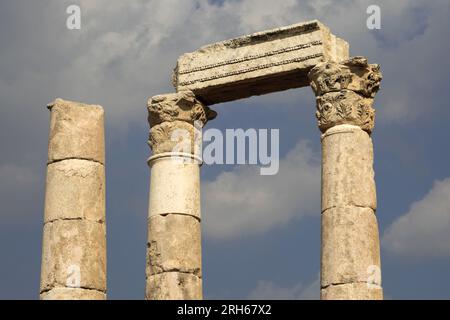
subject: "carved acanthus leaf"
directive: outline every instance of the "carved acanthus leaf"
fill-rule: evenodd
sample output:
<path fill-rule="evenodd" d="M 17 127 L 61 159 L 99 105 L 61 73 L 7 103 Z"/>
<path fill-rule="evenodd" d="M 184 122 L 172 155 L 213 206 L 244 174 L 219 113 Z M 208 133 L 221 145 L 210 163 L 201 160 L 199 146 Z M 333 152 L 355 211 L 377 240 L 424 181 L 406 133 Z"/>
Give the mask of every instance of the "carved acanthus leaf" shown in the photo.
<path fill-rule="evenodd" d="M 328 62 L 324 62 L 317 65 L 312 69 L 308 75 L 311 82 L 311 86 L 317 97 L 318 96 L 332 92 L 336 92 L 345 89 L 351 90 L 364 96 L 373 98 L 379 89 L 382 78 L 379 65 L 375 64 L 368 64 L 367 59 L 363 57 L 354 57 L 346 61 L 340 63 Z"/>
<path fill-rule="evenodd" d="M 373 129 L 375 124 L 375 111 L 372 107 L 373 102 L 373 98 L 366 98 L 350 90 L 343 90 L 338 92 L 331 92 L 318 97 L 317 98 L 317 110 L 316 114 L 318 121 L 319 128 L 323 132 L 334 126 L 342 124 L 351 124 L 359 126 L 364 130 L 370 133 Z"/>
<path fill-rule="evenodd" d="M 185 153 L 198 154 L 201 147 L 201 130 L 186 122 L 177 120 L 172 122 L 166 122 L 153 126 L 150 130 L 148 143 L 154 154 L 169 152 L 181 152 Z"/>
<path fill-rule="evenodd" d="M 217 116 L 217 113 L 197 100 L 194 94 L 190 91 L 184 91 L 182 92 L 155 96 L 148 101 L 148 112 L 149 116 L 148 119 L 151 127 L 164 122 L 183 121 L 193 124 L 196 121 L 200 121 L 203 126 L 206 122 L 213 119 Z"/>

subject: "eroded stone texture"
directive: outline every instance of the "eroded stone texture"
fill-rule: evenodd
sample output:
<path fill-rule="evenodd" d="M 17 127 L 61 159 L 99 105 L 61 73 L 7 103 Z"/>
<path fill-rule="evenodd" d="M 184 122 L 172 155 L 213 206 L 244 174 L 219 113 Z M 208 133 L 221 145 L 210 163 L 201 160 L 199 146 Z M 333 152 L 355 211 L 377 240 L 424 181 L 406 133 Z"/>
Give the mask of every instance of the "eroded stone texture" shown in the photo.
<path fill-rule="evenodd" d="M 309 72 L 308 76 L 311 81 L 311 86 L 317 97 L 317 110 L 316 115 L 322 135 L 322 246 L 321 275 L 322 299 L 382 299 L 379 242 L 378 228 L 375 214 L 376 206 L 376 191 L 373 167 L 373 147 L 370 135 L 375 125 L 375 111 L 372 106 L 375 95 L 379 89 L 382 77 L 379 66 L 375 64 L 368 64 L 367 59 L 363 57 L 355 57 L 340 63 L 329 61 L 321 62 Z"/>
<path fill-rule="evenodd" d="M 106 293 L 95 290 L 84 289 L 76 288 L 65 288 L 59 287 L 61 288 L 55 288 L 47 292 L 42 293 L 40 296 L 40 300 L 65 300 L 69 297 L 71 297 L 71 300 L 106 300 Z"/>
<path fill-rule="evenodd" d="M 47 171 L 44 225 L 43 235 L 40 298 L 52 300 L 106 299 L 106 239 L 105 216 L 105 180 L 104 157 L 104 113 L 102 107 L 57 99 L 47 107 L 51 110 L 51 117 Z"/>
<path fill-rule="evenodd" d="M 328 130 L 322 137 L 322 211 L 335 207 L 350 206 L 367 207 L 376 210 L 376 191 L 373 166 L 373 148 L 372 141 L 368 133 L 356 126 L 352 125 L 338 125 Z"/>
<path fill-rule="evenodd" d="M 374 286 L 370 286 L 366 283 L 347 283 L 349 284 L 344 284 L 332 286 L 325 288 L 321 289 L 321 299 L 324 300 L 383 300 L 383 292 L 381 288 Z"/>
<path fill-rule="evenodd" d="M 183 163 L 184 158 L 168 156 L 158 158 L 151 161 L 151 167 L 152 171 L 150 185 L 149 216 L 162 215 L 172 213 L 190 215 L 200 219 L 201 214 L 200 205 L 200 169 L 198 163 L 191 161 L 191 163 Z"/>
<path fill-rule="evenodd" d="M 102 107 L 97 105 L 89 105 L 60 99 L 56 99 L 54 102 L 48 105 L 51 112 L 49 141 L 48 158 L 49 163 L 66 159 L 83 159 L 92 160 L 104 164 L 105 159 L 104 150 L 104 112 Z"/>
<path fill-rule="evenodd" d="M 168 272 L 175 272 L 190 273 L 195 275 L 201 277 L 201 238 L 200 221 L 194 217 L 176 214 L 170 214 L 166 216 L 152 216 L 149 220 L 149 236 L 147 262 L 147 276 Z"/>
<path fill-rule="evenodd" d="M 104 214 L 105 202 L 105 173 L 104 166 L 96 162 L 76 159 L 70 159 L 57 162 L 48 165 L 47 172 L 45 207 L 45 222 L 61 219 L 85 219 L 90 221 L 103 222 L 105 218 Z"/>
<path fill-rule="evenodd" d="M 149 100 L 148 107 L 150 130 L 149 144 L 153 152 L 153 156 L 148 161 L 151 171 L 149 206 L 149 223 L 147 249 L 147 265 L 146 270 L 147 280 L 146 299 L 201 299 L 202 293 L 201 280 L 200 178 L 201 150 L 201 128 L 210 120 L 216 118 L 216 113 L 200 102 L 192 92 L 187 91 L 176 93 L 156 96 Z"/>
<path fill-rule="evenodd" d="M 148 101 L 148 117 L 150 128 L 151 126 L 148 143 L 152 150 L 154 155 L 161 153 L 174 152 L 188 153 L 196 155 L 201 154 L 201 129 L 208 121 L 214 119 L 217 115 L 217 113 L 201 103 L 192 92 L 188 91 L 178 93 L 161 95 L 155 96 Z"/>
<path fill-rule="evenodd" d="M 379 64 L 369 64 L 365 57 L 357 56 L 339 63 L 328 61 L 317 64 L 310 72 L 308 76 L 311 81 L 311 87 L 317 96 L 332 92 L 338 92 L 342 90 L 351 90 L 363 96 L 373 98 L 380 88 L 382 77 Z"/>
<path fill-rule="evenodd" d="M 45 292 L 57 287 L 75 287 L 84 288 L 106 292 L 106 240 L 105 236 L 106 232 L 104 224 L 82 220 L 59 220 L 44 224 L 41 276 L 41 292 Z M 72 300 L 72 297 L 65 297 Z"/>
<path fill-rule="evenodd" d="M 321 286 L 326 287 L 335 284 L 339 284 L 361 282 L 374 283 L 381 285 L 375 277 L 377 275 L 375 272 L 380 269 L 380 261 L 379 238 L 377 223 L 374 211 L 370 208 L 348 207 L 339 207 L 326 210 L 322 216 L 322 247 L 321 260 L 323 266 L 321 272 Z"/>
<path fill-rule="evenodd" d="M 318 124 L 321 131 L 325 132 L 334 126 L 341 124 L 352 124 L 360 127 L 370 134 L 375 124 L 375 110 L 372 108 L 374 95 L 378 92 L 382 78 L 379 65 L 375 64 L 368 64 L 367 59 L 363 57 L 354 57 L 341 63 L 337 63 L 329 61 L 317 64 L 309 73 L 308 76 L 311 82 L 311 86 L 317 97 L 317 111 L 316 116 L 318 120 Z"/>
<path fill-rule="evenodd" d="M 321 62 L 328 61 L 339 62 L 348 58 L 348 45 L 345 41 L 334 36 L 327 27 L 317 21 L 311 21 L 272 30 L 265 31 L 242 37 L 209 45 L 191 53 L 186 53 L 179 58 L 173 77 L 174 85 L 178 92 L 189 90 L 194 92 L 201 101 L 207 105 L 294 88 L 308 86 L 307 75 L 311 68 Z"/>
<path fill-rule="evenodd" d="M 331 92 L 317 98 L 317 111 L 316 116 L 318 120 L 319 126 L 323 132 L 337 125 L 344 124 L 350 124 L 358 126 L 362 129 L 370 133 L 373 129 L 375 122 L 375 109 L 372 108 L 373 99 L 369 98 L 365 98 L 352 91 L 346 89 L 336 92 Z"/>
<path fill-rule="evenodd" d="M 146 299 L 151 300 L 202 300 L 202 279 L 192 274 L 176 272 L 168 272 L 160 274 L 154 275 L 147 278 Z"/>
<path fill-rule="evenodd" d="M 149 140 L 148 142 L 154 154 L 173 152 L 187 153 L 197 155 L 201 154 L 200 146 L 201 148 L 201 127 L 196 128 L 193 124 L 182 121 L 175 121 L 173 122 L 166 122 L 153 126 L 150 130 Z"/>
<path fill-rule="evenodd" d="M 149 124 L 152 127 L 163 122 L 184 121 L 193 125 L 195 121 L 199 121 L 204 124 L 208 121 L 213 119 L 217 116 L 216 112 L 205 106 L 197 99 L 193 92 L 189 91 L 155 96 L 148 101 Z"/>

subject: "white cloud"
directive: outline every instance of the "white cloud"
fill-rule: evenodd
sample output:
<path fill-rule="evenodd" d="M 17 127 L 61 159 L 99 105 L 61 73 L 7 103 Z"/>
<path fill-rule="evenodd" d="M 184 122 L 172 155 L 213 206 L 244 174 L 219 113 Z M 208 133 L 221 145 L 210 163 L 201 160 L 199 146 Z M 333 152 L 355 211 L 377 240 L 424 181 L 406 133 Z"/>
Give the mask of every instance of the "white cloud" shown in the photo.
<path fill-rule="evenodd" d="M 30 116 L 45 112 L 43 106 L 58 96 L 69 99 L 102 104 L 106 108 L 107 120 L 116 129 L 138 123 L 146 127 L 145 104 L 148 97 L 174 90 L 170 84 L 171 72 L 179 55 L 209 43 L 265 29 L 318 18 L 329 26 L 333 32 L 349 41 L 352 54 L 368 55 L 373 62 L 381 62 L 385 78 L 379 98 L 379 118 L 397 121 L 411 120 L 424 111 L 423 106 L 439 93 L 443 95 L 449 65 L 445 55 L 450 44 L 441 40 L 441 31 L 449 28 L 448 11 L 442 1 L 430 2 L 400 1 L 382 2 L 382 30 L 373 32 L 366 28 L 366 9 L 373 1 L 353 1 L 307 0 L 303 1 L 291 0 L 277 1 L 265 0 L 225 1 L 221 6 L 210 1 L 188 0 L 109 1 L 105 0 L 49 1 L 30 3 L 14 11 L 18 25 L 10 24 L 11 36 L 22 40 L 7 42 L 0 54 L 0 104 L 14 107 L 15 112 L 26 111 Z M 65 28 L 65 6 L 75 3 L 82 4 L 82 27 L 80 31 L 70 31 Z M 427 103 L 428 109 L 444 107 L 438 103 Z M 424 57 L 440 63 L 423 63 Z M 381 43 L 395 44 L 386 48 Z M 43 107 L 30 108 L 31 104 Z M 438 46 L 441 50 L 429 50 Z"/>
<path fill-rule="evenodd" d="M 125 136 L 123 130 L 132 125 L 147 127 L 145 105 L 148 97 L 174 90 L 170 83 L 171 72 L 179 55 L 209 43 L 266 29 L 317 18 L 329 26 L 333 32 L 349 41 L 352 54 L 368 55 L 371 62 L 380 62 L 385 77 L 382 90 L 378 95 L 376 104 L 380 122 L 413 120 L 422 113 L 441 114 L 447 110 L 447 102 L 450 98 L 446 80 L 450 61 L 446 56 L 450 43 L 442 40 L 442 30 L 449 30 L 449 8 L 444 1 L 398 1 L 382 2 L 382 31 L 371 31 L 366 28 L 366 7 L 374 1 L 345 0 L 338 3 L 330 0 L 281 1 L 261 0 L 229 0 L 220 5 L 198 0 L 137 0 L 133 1 L 83 0 L 46 1 L 38 1 L 2 3 L 2 17 L 0 28 L 1 47 L 0 56 L 0 137 L 15 136 L 15 139 L 0 138 L 0 149 L 7 150 L 0 160 L 0 164 L 13 163 L 16 158 L 28 157 L 28 165 L 44 155 L 48 129 L 48 116 L 45 105 L 56 97 L 102 104 L 105 108 L 109 143 Z M 80 31 L 66 30 L 66 6 L 81 2 L 82 26 Z M 277 102 L 267 96 L 267 105 L 273 108 L 292 103 L 293 94 L 276 95 Z M 308 97 L 312 107 L 314 103 L 311 93 Z M 229 108 L 223 108 L 222 113 L 231 112 Z M 420 26 L 415 23 L 420 15 Z M 386 49 L 382 43 L 391 44 Z"/>
<path fill-rule="evenodd" d="M 320 299 L 320 291 L 319 278 L 313 281 L 313 282 L 306 286 L 301 283 L 297 283 L 290 287 L 284 287 L 277 284 L 271 281 L 259 281 L 255 289 L 249 294 L 248 299 L 253 300 L 316 300 Z"/>
<path fill-rule="evenodd" d="M 280 162 L 280 169 L 278 174 L 273 176 L 259 176 L 259 168 L 251 166 L 241 166 L 230 172 L 224 172 L 218 175 L 214 181 L 207 181 L 202 184 L 202 207 L 204 228 L 208 237 L 224 239 L 244 235 L 261 233 L 307 215 L 320 213 L 320 164 L 316 156 L 305 141 L 300 141 Z"/>
<path fill-rule="evenodd" d="M 416 257 L 441 257 L 446 258 L 450 257 L 450 177 L 441 181 L 436 182 L 427 195 L 422 199 L 412 204 L 410 208 L 409 212 L 397 219 L 385 232 L 382 241 L 383 248 L 393 254 L 398 255 Z"/>

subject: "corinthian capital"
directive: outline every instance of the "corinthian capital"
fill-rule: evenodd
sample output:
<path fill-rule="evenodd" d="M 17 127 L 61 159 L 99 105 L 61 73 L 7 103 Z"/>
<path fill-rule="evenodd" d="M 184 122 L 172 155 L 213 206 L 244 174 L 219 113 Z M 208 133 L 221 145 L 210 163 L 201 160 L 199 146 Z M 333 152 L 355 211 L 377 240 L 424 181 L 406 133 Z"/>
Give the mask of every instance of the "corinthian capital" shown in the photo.
<path fill-rule="evenodd" d="M 364 97 L 352 91 L 344 89 L 338 92 L 331 92 L 318 97 L 317 98 L 317 109 L 316 116 L 318 120 L 318 124 L 321 131 L 324 132 L 334 126 L 341 124 L 349 124 L 356 125 L 371 134 L 375 124 L 375 111 L 372 107 L 373 99 Z"/>
<path fill-rule="evenodd" d="M 155 96 L 149 100 L 148 107 L 148 118 L 151 129 L 148 143 L 154 154 L 164 153 L 168 152 L 198 154 L 201 146 L 201 128 L 210 120 L 215 118 L 217 114 L 208 107 L 203 105 L 190 90 L 182 92 Z"/>
<path fill-rule="evenodd" d="M 326 93 L 339 91 L 345 89 L 351 90 L 364 96 L 373 98 L 379 89 L 382 78 L 379 65 L 377 64 L 368 64 L 367 59 L 363 57 L 354 57 L 341 63 L 326 62 L 316 65 L 310 72 L 308 76 L 311 82 L 311 86 L 316 95 L 319 96 Z"/>
<path fill-rule="evenodd" d="M 182 92 L 155 96 L 150 99 L 148 103 L 149 124 L 152 127 L 161 123 L 165 122 L 184 121 L 192 124 L 196 121 L 200 121 L 203 125 L 217 116 L 216 112 L 205 106 L 199 101 L 191 91 L 184 91 Z"/>
<path fill-rule="evenodd" d="M 355 57 L 341 63 L 326 62 L 316 65 L 310 72 L 308 76 L 311 82 L 311 86 L 317 97 L 317 116 L 319 128 L 323 132 L 336 125 L 343 124 L 351 124 L 359 126 L 370 134 L 373 129 L 375 122 L 375 111 L 372 107 L 375 94 L 378 92 L 382 78 L 379 65 L 375 64 L 368 64 L 367 59 L 363 57 Z"/>

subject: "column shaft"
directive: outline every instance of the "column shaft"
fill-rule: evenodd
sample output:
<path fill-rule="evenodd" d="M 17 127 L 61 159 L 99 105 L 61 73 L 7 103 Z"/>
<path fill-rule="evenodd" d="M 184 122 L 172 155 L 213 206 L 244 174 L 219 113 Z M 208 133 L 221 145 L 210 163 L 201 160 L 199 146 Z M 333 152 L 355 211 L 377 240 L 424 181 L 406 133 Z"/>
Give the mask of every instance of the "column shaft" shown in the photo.
<path fill-rule="evenodd" d="M 161 156 L 157 156 L 150 160 L 151 172 L 151 183 L 149 207 L 147 269 L 147 289 L 146 293 L 147 299 L 155 300 L 202 299 L 201 250 L 200 205 L 200 179 L 198 163 L 182 163 L 183 159 L 192 162 L 192 157 L 177 156 L 173 154 L 166 154 Z"/>
<path fill-rule="evenodd" d="M 377 223 L 375 214 L 376 204 L 376 198 L 373 165 L 373 150 L 370 136 L 359 127 L 351 125 L 338 125 L 328 130 L 322 137 L 322 238 L 321 298 L 326 299 L 382 299 L 382 290 L 378 285 L 371 283 L 369 278 L 380 268 L 379 239 Z"/>
<path fill-rule="evenodd" d="M 58 99 L 49 106 L 51 114 L 45 201 L 40 296 L 42 300 L 100 300 L 106 298 L 106 239 L 105 216 L 105 180 L 104 157 L 104 113 L 102 107 L 89 105 Z"/>
<path fill-rule="evenodd" d="M 324 62 L 313 68 L 309 74 L 311 85 L 317 97 L 317 115 L 319 127 L 322 132 L 322 229 L 321 276 L 321 298 L 327 300 L 375 300 L 382 299 L 379 236 L 376 215 L 376 191 L 373 167 L 373 147 L 370 135 L 374 127 L 375 111 L 372 107 L 374 97 L 379 88 L 382 77 L 378 65 L 369 65 L 364 57 L 356 57 L 341 63 Z"/>
<path fill-rule="evenodd" d="M 200 170 L 201 160 L 196 155 L 200 149 L 196 142 L 196 129 L 193 122 L 198 121 L 203 125 L 216 115 L 199 102 L 191 92 L 179 93 L 153 97 L 149 102 L 148 109 L 151 129 L 149 142 L 154 154 L 149 160 L 151 171 L 149 203 L 146 281 L 146 299 L 153 300 L 202 300 L 201 235 L 200 192 Z"/>

